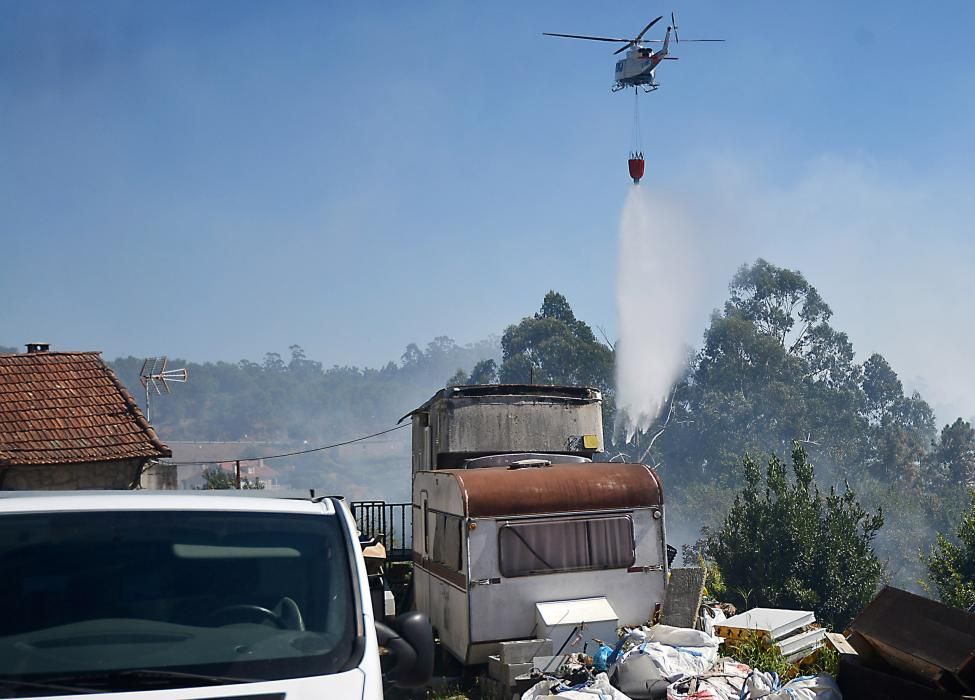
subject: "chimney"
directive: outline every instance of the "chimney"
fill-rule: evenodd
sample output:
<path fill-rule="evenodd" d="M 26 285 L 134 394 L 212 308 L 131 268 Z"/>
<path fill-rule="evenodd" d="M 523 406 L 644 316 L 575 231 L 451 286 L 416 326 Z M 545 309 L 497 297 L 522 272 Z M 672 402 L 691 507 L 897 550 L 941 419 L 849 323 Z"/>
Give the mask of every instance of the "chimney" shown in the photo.
<path fill-rule="evenodd" d="M 40 353 L 49 351 L 50 347 L 49 343 L 27 343 L 26 346 L 28 354 Z"/>

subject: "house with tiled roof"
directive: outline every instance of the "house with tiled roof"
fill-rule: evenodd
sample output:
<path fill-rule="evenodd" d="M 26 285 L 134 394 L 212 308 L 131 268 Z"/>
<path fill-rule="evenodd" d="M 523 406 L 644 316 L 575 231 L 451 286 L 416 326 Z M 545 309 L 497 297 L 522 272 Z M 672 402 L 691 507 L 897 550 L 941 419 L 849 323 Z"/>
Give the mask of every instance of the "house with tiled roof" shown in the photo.
<path fill-rule="evenodd" d="M 0 490 L 131 489 L 145 483 L 148 471 L 159 458 L 170 457 L 172 453 L 160 440 L 129 392 L 96 352 L 52 352 L 46 344 L 29 344 L 27 353 L 0 354 Z M 156 487 L 167 487 L 169 479 L 163 478 L 163 483 L 154 483 Z M 171 480 L 175 486 L 175 473 Z"/>

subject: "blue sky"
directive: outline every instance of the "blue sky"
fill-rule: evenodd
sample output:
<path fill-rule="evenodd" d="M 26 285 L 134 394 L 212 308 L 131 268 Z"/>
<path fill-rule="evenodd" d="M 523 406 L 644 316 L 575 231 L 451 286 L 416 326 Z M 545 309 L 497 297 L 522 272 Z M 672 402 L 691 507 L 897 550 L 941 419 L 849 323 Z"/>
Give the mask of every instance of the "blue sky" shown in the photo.
<path fill-rule="evenodd" d="M 618 222 L 628 186 L 625 158 L 631 144 L 633 95 L 609 93 L 615 59 L 610 45 L 541 37 L 541 31 L 630 36 L 671 6 L 642 3 L 388 2 L 2 2 L 0 7 L 0 299 L 0 345 L 43 339 L 62 349 L 102 349 L 108 356 L 166 354 L 199 360 L 257 358 L 295 343 L 326 364 L 376 365 L 399 356 L 406 344 L 447 334 L 462 343 L 476 341 L 535 310 L 549 287 L 565 292 L 579 316 L 614 336 Z M 959 0 L 929 8 L 903 2 L 679 2 L 682 37 L 724 37 L 727 44 L 683 44 L 657 74 L 663 89 L 640 99 L 648 174 L 643 185 L 684 212 L 699 255 L 695 275 L 703 280 L 698 313 L 686 340 L 695 344 L 736 266 L 759 255 L 804 272 L 832 306 L 861 355 L 882 351 L 911 388 L 920 389 L 943 417 L 975 415 L 972 317 L 974 248 L 971 234 L 975 101 L 971 39 L 975 5 Z"/>

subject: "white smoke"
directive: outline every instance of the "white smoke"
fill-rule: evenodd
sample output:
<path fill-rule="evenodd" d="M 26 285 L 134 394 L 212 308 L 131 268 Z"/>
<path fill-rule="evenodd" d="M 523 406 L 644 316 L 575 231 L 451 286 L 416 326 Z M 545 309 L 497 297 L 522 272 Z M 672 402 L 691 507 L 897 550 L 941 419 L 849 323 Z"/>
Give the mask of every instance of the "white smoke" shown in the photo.
<path fill-rule="evenodd" d="M 720 308 L 728 296 L 727 284 L 739 265 L 753 262 L 759 255 L 777 266 L 799 270 L 835 312 L 830 325 L 848 334 L 860 363 L 876 351 L 882 354 L 900 376 L 908 392 L 918 390 L 935 411 L 940 425 L 975 415 L 975 364 L 969 360 L 975 340 L 975 324 L 969 322 L 975 291 L 972 263 L 975 259 L 975 238 L 969 234 L 975 215 L 971 175 L 966 171 L 919 169 L 904 161 L 876 161 L 864 156 L 837 154 L 815 157 L 785 176 L 772 165 L 744 157 L 696 162 L 696 170 L 673 176 L 669 184 L 693 203 L 694 230 L 706 239 L 698 248 L 706 275 L 705 308 Z M 708 318 L 703 318 L 693 342 L 698 347 Z"/>
<path fill-rule="evenodd" d="M 620 251 L 617 286 L 617 300 L 619 341 L 616 348 L 617 400 L 620 416 L 617 428 L 626 431 L 627 440 L 638 430 L 645 430 L 651 426 L 667 401 L 686 358 L 689 337 L 699 331 L 698 304 L 700 280 L 692 253 L 695 248 L 691 227 L 675 205 L 639 186 L 633 186 L 626 198 L 620 225 Z"/>

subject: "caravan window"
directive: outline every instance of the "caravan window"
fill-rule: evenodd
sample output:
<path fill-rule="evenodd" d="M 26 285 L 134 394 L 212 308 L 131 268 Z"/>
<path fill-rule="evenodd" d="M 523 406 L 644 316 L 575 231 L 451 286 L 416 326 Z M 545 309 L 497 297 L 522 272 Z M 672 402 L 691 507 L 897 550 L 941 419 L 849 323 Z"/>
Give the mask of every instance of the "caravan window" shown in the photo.
<path fill-rule="evenodd" d="M 514 577 L 563 571 L 624 568 L 634 565 L 635 557 L 633 526 L 629 516 L 597 518 L 553 520 L 506 524 L 499 531 L 500 565 L 502 576 Z"/>
<path fill-rule="evenodd" d="M 435 516 L 435 524 L 432 554 L 431 558 L 435 562 L 443 565 L 454 571 L 462 571 L 462 536 L 463 520 L 459 517 L 437 512 Z"/>

